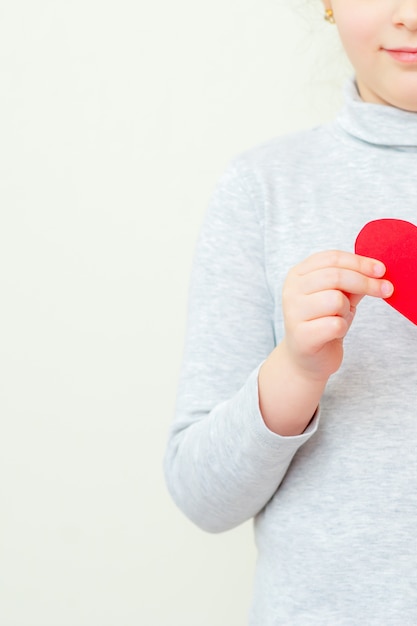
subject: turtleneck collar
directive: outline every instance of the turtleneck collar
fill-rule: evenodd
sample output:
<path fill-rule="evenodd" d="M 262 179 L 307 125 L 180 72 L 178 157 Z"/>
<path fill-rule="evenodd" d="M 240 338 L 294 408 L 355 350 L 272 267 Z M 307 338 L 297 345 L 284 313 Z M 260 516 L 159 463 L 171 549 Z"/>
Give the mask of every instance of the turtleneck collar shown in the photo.
<path fill-rule="evenodd" d="M 417 147 L 417 113 L 407 111 L 391 106 L 364 102 L 359 95 L 354 78 L 345 85 L 344 92 L 344 105 L 335 121 L 349 134 L 365 142 L 382 146 L 389 146 L 408 149 Z"/>

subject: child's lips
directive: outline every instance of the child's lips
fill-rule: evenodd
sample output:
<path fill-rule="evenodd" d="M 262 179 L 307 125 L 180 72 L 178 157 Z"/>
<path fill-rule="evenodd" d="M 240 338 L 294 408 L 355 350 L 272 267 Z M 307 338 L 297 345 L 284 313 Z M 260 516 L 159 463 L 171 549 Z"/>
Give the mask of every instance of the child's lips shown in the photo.
<path fill-rule="evenodd" d="M 395 60 L 404 63 L 417 63 L 417 48 L 404 47 L 402 48 L 395 48 L 391 49 L 385 48 L 385 51 Z"/>

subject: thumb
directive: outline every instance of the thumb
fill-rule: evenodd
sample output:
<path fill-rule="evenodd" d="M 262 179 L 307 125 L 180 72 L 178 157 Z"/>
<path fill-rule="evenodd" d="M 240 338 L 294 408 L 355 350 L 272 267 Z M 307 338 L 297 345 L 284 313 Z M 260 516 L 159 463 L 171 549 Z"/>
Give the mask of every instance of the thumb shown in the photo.
<path fill-rule="evenodd" d="M 348 298 L 350 302 L 351 308 L 355 309 L 360 302 L 364 296 L 365 295 L 354 294 L 350 294 L 349 293 Z"/>

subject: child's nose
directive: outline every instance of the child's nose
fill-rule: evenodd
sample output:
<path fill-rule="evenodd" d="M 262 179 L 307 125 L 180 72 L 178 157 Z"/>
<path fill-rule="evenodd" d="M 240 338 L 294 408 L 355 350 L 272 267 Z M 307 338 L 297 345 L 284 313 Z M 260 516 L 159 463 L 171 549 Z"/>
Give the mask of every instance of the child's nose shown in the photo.
<path fill-rule="evenodd" d="M 417 31 L 417 0 L 397 0 L 395 9 L 393 13 L 393 23 L 397 26 L 402 26 L 411 31 Z"/>

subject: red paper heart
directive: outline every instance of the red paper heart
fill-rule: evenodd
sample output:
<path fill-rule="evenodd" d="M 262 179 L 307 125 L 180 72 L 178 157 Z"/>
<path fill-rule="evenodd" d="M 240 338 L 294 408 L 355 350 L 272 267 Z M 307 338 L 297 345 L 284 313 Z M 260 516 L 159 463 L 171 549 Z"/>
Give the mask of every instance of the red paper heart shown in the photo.
<path fill-rule="evenodd" d="M 383 262 L 386 267 L 386 273 L 384 277 L 391 281 L 394 286 L 394 291 L 392 296 L 385 301 L 416 325 L 417 323 L 417 227 L 407 221 L 395 219 L 380 219 L 367 223 L 360 232 L 355 243 L 355 252 L 360 255 L 374 258 Z"/>

